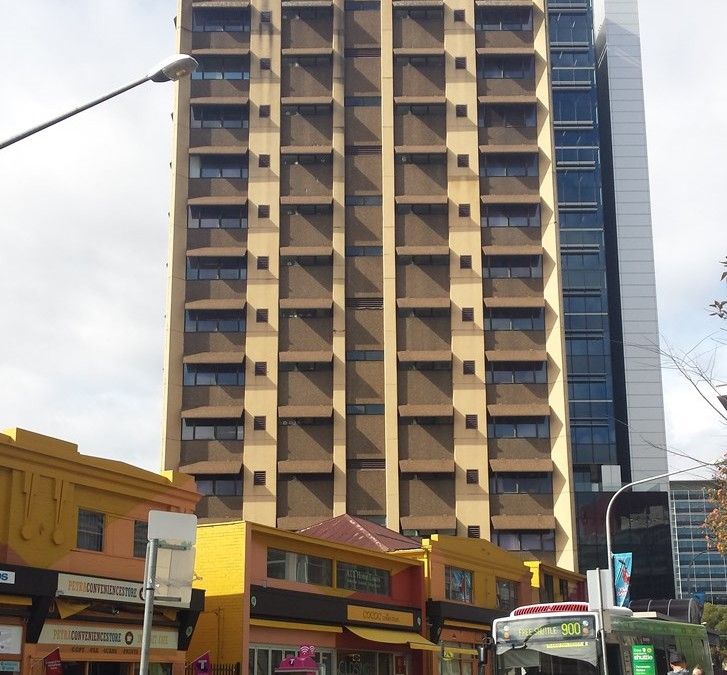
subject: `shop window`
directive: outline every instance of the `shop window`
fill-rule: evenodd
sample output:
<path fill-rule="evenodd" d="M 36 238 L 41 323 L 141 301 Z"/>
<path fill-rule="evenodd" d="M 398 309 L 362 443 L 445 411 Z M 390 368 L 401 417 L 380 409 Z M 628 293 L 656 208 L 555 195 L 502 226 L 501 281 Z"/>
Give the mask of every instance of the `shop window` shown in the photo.
<path fill-rule="evenodd" d="M 325 586 L 332 586 L 332 560 L 315 556 L 277 549 L 269 548 L 267 552 L 267 576 L 271 578 Z"/>
<path fill-rule="evenodd" d="M 104 514 L 97 512 L 83 509 L 79 509 L 78 513 L 77 530 L 77 548 L 92 551 L 103 551 L 104 522 Z"/>
<path fill-rule="evenodd" d="M 145 558 L 148 539 L 148 523 L 143 521 L 134 521 L 134 530 L 133 553 L 134 557 Z"/>
<path fill-rule="evenodd" d="M 497 579 L 496 584 L 497 606 L 501 609 L 509 612 L 517 607 L 517 582 L 507 580 Z"/>
<path fill-rule="evenodd" d="M 389 595 L 390 579 L 389 571 L 381 569 L 339 561 L 336 570 L 336 586 L 343 589 L 381 595 Z"/>
<path fill-rule="evenodd" d="M 473 573 L 472 571 L 449 566 L 445 566 L 445 595 L 446 599 L 462 602 L 473 603 L 473 598 L 472 592 L 473 586 Z"/>

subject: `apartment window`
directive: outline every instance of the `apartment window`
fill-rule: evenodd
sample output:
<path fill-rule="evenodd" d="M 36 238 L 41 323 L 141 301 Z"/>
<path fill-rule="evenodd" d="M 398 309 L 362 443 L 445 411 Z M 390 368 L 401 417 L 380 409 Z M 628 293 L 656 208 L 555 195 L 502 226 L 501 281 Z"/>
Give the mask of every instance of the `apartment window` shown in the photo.
<path fill-rule="evenodd" d="M 267 375 L 267 362 L 255 362 L 254 369 L 254 374 L 257 376 L 263 376 Z"/>
<path fill-rule="evenodd" d="M 379 246 L 361 246 L 357 247 L 345 247 L 345 257 L 381 257 L 383 254 L 383 247 Z"/>
<path fill-rule="evenodd" d="M 248 178 L 247 155 L 190 155 L 190 178 Z"/>
<path fill-rule="evenodd" d="M 383 361 L 384 357 L 384 353 L 383 350 L 352 350 L 346 352 L 346 361 Z"/>
<path fill-rule="evenodd" d="M 492 105 L 488 104 L 480 107 L 478 117 L 478 126 L 483 127 L 502 127 L 523 129 L 536 127 L 537 117 L 535 105 Z"/>
<path fill-rule="evenodd" d="M 326 165 L 332 163 L 332 155 L 329 153 L 323 153 L 319 154 L 284 154 L 281 158 L 281 163 L 283 166 L 302 165 Z"/>
<path fill-rule="evenodd" d="M 446 165 L 447 154 L 443 152 L 441 153 L 400 153 L 395 155 L 395 163 L 398 164 L 434 165 Z"/>
<path fill-rule="evenodd" d="M 549 26 L 550 40 L 551 44 L 566 45 L 586 45 L 590 43 L 592 38 L 592 31 L 587 12 L 581 13 L 557 13 L 550 16 Z"/>
<path fill-rule="evenodd" d="M 190 128 L 248 128 L 249 123 L 248 116 L 247 106 L 221 105 L 192 105 L 190 113 Z"/>
<path fill-rule="evenodd" d="M 594 206 L 598 203 L 600 192 L 600 187 L 595 170 L 571 169 L 558 170 L 558 178 L 557 182 L 558 194 L 558 200 L 560 204 Z"/>
<path fill-rule="evenodd" d="M 229 497 L 234 496 L 242 496 L 243 488 L 241 477 L 228 475 L 205 475 L 203 476 L 195 476 L 195 481 L 198 492 L 205 496 Z"/>
<path fill-rule="evenodd" d="M 494 205 L 486 206 L 481 219 L 481 225 L 484 227 L 540 227 L 541 223 L 540 216 L 540 208 L 539 204 L 523 205 L 509 204 L 511 205 Z"/>
<path fill-rule="evenodd" d="M 250 32 L 250 14 L 249 9 L 243 8 L 195 8 L 193 11 L 192 30 L 195 32 Z"/>
<path fill-rule="evenodd" d="M 246 320 L 244 310 L 187 310 L 185 313 L 185 332 L 226 332 L 235 333 L 244 332 L 246 328 Z"/>
<path fill-rule="evenodd" d="M 257 259 L 257 270 L 269 270 L 269 256 L 259 256 Z"/>
<path fill-rule="evenodd" d="M 345 206 L 382 206 L 382 195 L 345 195 Z"/>
<path fill-rule="evenodd" d="M 524 472 L 522 473 L 492 473 L 490 480 L 490 491 L 495 494 L 552 494 L 552 473 Z"/>
<path fill-rule="evenodd" d="M 279 365 L 279 372 L 327 372 L 332 370 L 332 361 L 312 362 L 306 362 L 281 362 Z"/>
<path fill-rule="evenodd" d="M 490 418 L 488 425 L 488 436 L 492 438 L 532 438 L 549 439 L 549 417 L 496 417 Z"/>
<path fill-rule="evenodd" d="M 471 213 L 471 208 L 470 204 L 459 204 L 458 209 L 458 213 L 459 217 L 469 217 Z"/>
<path fill-rule="evenodd" d="M 281 214 L 289 216 L 298 215 L 308 216 L 317 215 L 332 215 L 332 204 L 328 203 L 329 204 L 313 204 L 281 205 Z"/>
<path fill-rule="evenodd" d="M 474 308 L 462 308 L 462 322 L 470 322 L 474 321 Z"/>
<path fill-rule="evenodd" d="M 407 18 L 419 21 L 430 20 L 441 20 L 443 17 L 443 10 L 441 7 L 429 8 L 398 8 L 394 9 L 394 19 L 405 19 Z"/>
<path fill-rule="evenodd" d="M 486 384 L 543 384 L 547 383 L 547 364 L 544 362 L 502 362 L 492 361 L 487 363 L 486 378 Z"/>
<path fill-rule="evenodd" d="M 184 373 L 183 378 L 184 386 L 243 386 L 245 381 L 243 363 L 237 364 L 184 364 Z"/>
<path fill-rule="evenodd" d="M 404 371 L 452 371 L 451 361 L 417 361 L 415 362 L 399 362 L 398 369 Z"/>
<path fill-rule="evenodd" d="M 483 275 L 486 278 L 542 278 L 542 256 L 537 255 L 531 256 L 515 256 L 485 256 Z"/>
<path fill-rule="evenodd" d="M 266 204 L 259 204 L 258 207 L 258 219 L 266 219 L 270 217 L 270 206 Z"/>
<path fill-rule="evenodd" d="M 475 30 L 498 31 L 532 31 L 532 12 L 531 8 L 523 7 L 503 7 L 493 6 L 491 7 L 481 7 L 476 9 L 475 18 Z"/>
<path fill-rule="evenodd" d="M 286 105 L 282 107 L 282 116 L 292 116 L 299 115 L 308 117 L 313 116 L 330 115 L 332 111 L 332 108 L 330 104 L 301 104 L 297 105 Z"/>
<path fill-rule="evenodd" d="M 238 418 L 228 418 L 204 419 L 186 418 L 182 420 L 182 440 L 207 440 L 230 441 L 240 441 L 244 439 L 244 428 L 242 420 Z"/>
<path fill-rule="evenodd" d="M 242 257 L 187 257 L 187 280 L 242 280 L 247 278 L 246 258 Z"/>
<path fill-rule="evenodd" d="M 285 266 L 301 266 L 306 267 L 329 266 L 331 265 L 331 256 L 327 255 L 305 256 L 306 255 L 289 256 L 281 256 L 281 264 Z"/>
<path fill-rule="evenodd" d="M 503 549 L 513 551 L 555 551 L 555 536 L 554 531 L 498 531 L 494 532 L 494 542 Z"/>
<path fill-rule="evenodd" d="M 286 66 L 293 67 L 302 67 L 311 68 L 323 66 L 330 66 L 332 62 L 332 58 L 330 54 L 324 54 L 322 55 L 288 56 L 283 56 L 283 61 Z"/>
<path fill-rule="evenodd" d="M 404 318 L 415 317 L 418 318 L 450 318 L 451 308 L 441 308 L 397 308 L 397 318 Z"/>
<path fill-rule="evenodd" d="M 472 269 L 472 255 L 460 255 L 460 269 Z"/>
<path fill-rule="evenodd" d="M 496 587 L 497 607 L 502 610 L 509 612 L 515 609 L 518 605 L 517 598 L 517 592 L 518 586 L 517 582 L 509 580 L 497 579 L 496 582 Z"/>
<path fill-rule="evenodd" d="M 253 486 L 266 486 L 266 471 L 254 471 L 253 476 Z"/>
<path fill-rule="evenodd" d="M 190 206 L 188 210 L 188 228 L 193 229 L 243 229 L 248 227 L 247 208 L 243 206 Z"/>
<path fill-rule="evenodd" d="M 478 429 L 478 416 L 475 414 L 466 414 L 465 417 L 465 429 Z"/>
<path fill-rule="evenodd" d="M 473 603 L 473 573 L 472 571 L 445 565 L 445 596 L 447 600 L 469 603 Z"/>
<path fill-rule="evenodd" d="M 446 254 L 427 254 L 423 255 L 397 255 L 397 265 L 424 265 L 449 266 L 449 256 Z"/>
<path fill-rule="evenodd" d="M 463 363 L 463 374 L 467 375 L 471 375 L 475 374 L 475 360 L 464 360 Z"/>
<path fill-rule="evenodd" d="M 507 155 L 492 154 L 483 156 L 480 167 L 480 175 L 488 177 L 534 177 L 538 176 L 538 156 L 534 154 L 517 154 Z"/>
<path fill-rule="evenodd" d="M 133 557 L 145 558 L 146 554 L 148 539 L 148 523 L 144 521 L 134 521 Z"/>
<path fill-rule="evenodd" d="M 332 308 L 285 308 L 280 310 L 280 317 L 288 319 L 293 318 L 301 318 L 305 319 L 314 318 L 332 318 Z"/>
<path fill-rule="evenodd" d="M 387 570 L 345 562 L 339 561 L 336 567 L 336 587 L 358 592 L 380 595 L 389 595 L 390 581 L 390 576 Z"/>
<path fill-rule="evenodd" d="M 455 57 L 455 69 L 466 69 L 466 57 Z"/>
<path fill-rule="evenodd" d="M 381 107 L 381 96 L 346 96 L 344 99 L 344 107 Z"/>
<path fill-rule="evenodd" d="M 364 405 L 346 405 L 346 415 L 384 415 L 384 404 L 366 404 Z"/>
<path fill-rule="evenodd" d="M 261 154 L 258 158 L 258 164 L 260 168 L 268 168 L 270 165 L 270 155 L 268 154 Z"/>
<path fill-rule="evenodd" d="M 544 331 L 544 308 L 488 308 L 485 312 L 485 330 L 506 330 L 504 331 L 521 330 L 525 331 L 534 330 Z"/>
<path fill-rule="evenodd" d="M 412 214 L 420 216 L 428 216 L 432 215 L 445 216 L 448 214 L 448 208 L 447 204 L 396 204 L 396 215 L 405 215 Z"/>
<path fill-rule="evenodd" d="M 526 56 L 501 56 L 499 57 L 484 57 L 478 58 L 477 65 L 477 79 L 534 79 L 534 61 L 532 57 Z"/>
<path fill-rule="evenodd" d="M 455 109 L 456 117 L 458 117 L 462 118 L 467 117 L 467 105 L 465 104 L 456 104 Z"/>
<path fill-rule="evenodd" d="M 344 7 L 345 11 L 377 11 L 381 9 L 380 0 L 345 0 Z"/>
<path fill-rule="evenodd" d="M 436 55 L 424 56 L 426 55 L 409 56 L 399 55 L 395 57 L 395 65 L 399 67 L 410 66 L 421 68 L 432 68 L 437 67 L 441 68 L 444 64 L 444 60 L 443 56 Z"/>
<path fill-rule="evenodd" d="M 260 309 L 256 310 L 256 322 L 259 323 L 266 323 L 268 320 L 268 310 L 266 309 Z"/>
<path fill-rule="evenodd" d="M 199 65 L 198 69 L 193 72 L 191 76 L 192 80 L 249 80 L 250 76 L 249 67 L 249 57 L 228 57 L 198 56 L 197 59 Z"/>
<path fill-rule="evenodd" d="M 332 586 L 332 560 L 320 557 L 272 548 L 267 548 L 267 578 L 286 580 L 295 582 L 325 586 Z"/>
<path fill-rule="evenodd" d="M 397 104 L 395 107 L 395 114 L 401 116 L 411 114 L 419 117 L 430 116 L 444 116 L 446 113 L 446 108 L 444 104 Z"/>
<path fill-rule="evenodd" d="M 83 509 L 79 509 L 77 523 L 77 541 L 76 546 L 79 549 L 102 552 L 103 550 L 104 526 L 104 514 L 102 513 Z"/>
<path fill-rule="evenodd" d="M 300 20 L 323 19 L 329 19 L 332 15 L 332 7 L 291 7 L 289 8 L 283 8 L 282 17 L 287 20 Z"/>

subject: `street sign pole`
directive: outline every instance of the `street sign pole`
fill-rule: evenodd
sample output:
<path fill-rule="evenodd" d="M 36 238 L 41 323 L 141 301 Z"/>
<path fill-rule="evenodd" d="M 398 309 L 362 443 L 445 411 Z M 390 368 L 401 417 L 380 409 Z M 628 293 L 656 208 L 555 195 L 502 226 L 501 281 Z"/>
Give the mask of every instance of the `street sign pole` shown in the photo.
<path fill-rule="evenodd" d="M 149 657 L 149 652 L 151 637 L 156 576 L 157 556 L 159 540 L 155 538 L 148 541 L 147 548 L 147 555 L 145 568 L 144 609 L 142 640 L 139 675 L 148 675 Z"/>

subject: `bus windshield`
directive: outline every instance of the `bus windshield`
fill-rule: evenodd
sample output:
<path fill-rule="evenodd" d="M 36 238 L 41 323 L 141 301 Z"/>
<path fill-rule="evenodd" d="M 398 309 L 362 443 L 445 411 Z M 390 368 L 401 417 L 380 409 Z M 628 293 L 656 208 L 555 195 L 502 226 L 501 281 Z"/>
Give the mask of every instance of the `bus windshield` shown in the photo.
<path fill-rule="evenodd" d="M 496 621 L 496 675 L 598 675 L 597 632 L 595 626 L 595 619 L 591 614 L 564 616 L 513 617 Z"/>

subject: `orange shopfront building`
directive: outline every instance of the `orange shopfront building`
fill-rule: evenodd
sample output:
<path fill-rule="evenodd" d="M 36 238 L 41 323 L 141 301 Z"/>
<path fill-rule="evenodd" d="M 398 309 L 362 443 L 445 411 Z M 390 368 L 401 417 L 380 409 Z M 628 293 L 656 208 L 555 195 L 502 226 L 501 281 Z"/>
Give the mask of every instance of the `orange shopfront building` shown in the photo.
<path fill-rule="evenodd" d="M 426 629 L 423 602 L 423 566 L 422 562 L 239 521 L 198 526 L 198 581 L 206 590 L 205 610 L 200 616 L 189 651 L 190 657 L 210 650 L 212 663 L 241 664 L 241 672 L 271 675 L 284 657 L 295 653 L 300 645 L 314 645 L 325 675 L 419 675 L 426 671 L 427 653 L 441 651 L 423 635 Z"/>

